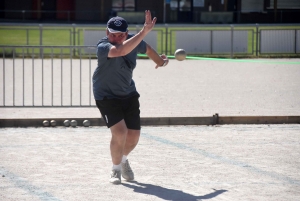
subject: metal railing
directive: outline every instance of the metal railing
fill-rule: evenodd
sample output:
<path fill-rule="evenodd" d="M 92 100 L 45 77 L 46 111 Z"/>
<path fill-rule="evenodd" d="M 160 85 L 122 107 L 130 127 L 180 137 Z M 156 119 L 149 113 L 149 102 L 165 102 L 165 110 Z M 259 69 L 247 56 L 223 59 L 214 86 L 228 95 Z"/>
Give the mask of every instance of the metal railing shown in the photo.
<path fill-rule="evenodd" d="M 90 107 L 95 105 L 92 95 L 92 91 L 91 80 L 93 67 L 96 68 L 96 59 L 91 59 L 96 55 L 91 53 L 85 54 L 86 49 L 95 49 L 95 46 L 0 46 L 3 51 L 7 48 L 11 49 L 13 53 L 9 59 L 3 53 L 0 68 L 1 85 L 0 93 L 1 97 L 0 103 L 0 107 Z M 43 53 L 48 49 L 48 55 L 45 59 Z M 76 57 L 72 56 L 74 51 L 76 51 Z M 54 52 L 61 52 L 56 56 Z M 68 56 L 65 52 L 68 52 Z"/>
<path fill-rule="evenodd" d="M 177 48 L 185 49 L 189 55 L 198 56 L 214 56 L 239 57 L 243 56 L 254 57 L 267 55 L 267 56 L 283 54 L 293 56 L 298 55 L 300 50 L 300 26 L 296 24 L 292 25 L 286 25 L 270 26 L 255 24 L 257 25 L 242 25 L 192 26 L 167 25 L 163 26 L 159 25 L 155 27 L 151 33 L 144 39 L 161 54 L 173 54 Z M 8 25 L 0 26 L 0 33 L 2 41 L 0 37 L 0 45 L 21 45 L 58 46 L 62 45 L 83 46 L 95 46 L 99 39 L 106 35 L 106 31 L 105 26 L 87 26 L 77 25 L 75 24 L 62 26 L 60 25 L 44 25 L 40 24 L 38 25 L 13 27 Z M 142 28 L 138 24 L 130 28 L 129 32 L 133 33 L 137 32 Z M 0 54 L 12 55 L 12 51 L 7 47 L 5 52 L 0 48 Z M 45 55 L 50 54 L 50 50 L 39 53 Z M 54 50 L 53 54 L 59 56 L 61 53 Z M 21 48 L 15 48 L 16 53 L 20 52 Z M 75 48 L 72 56 L 76 56 Z M 273 48 L 273 52 L 269 50 Z M 272 42 L 277 40 L 277 43 Z M 278 41 L 284 41 L 281 43 Z"/>
<path fill-rule="evenodd" d="M 234 26 L 231 26 L 230 29 L 223 27 L 217 30 L 209 30 L 211 29 L 203 30 L 193 30 L 187 31 L 178 29 L 174 29 L 170 30 L 170 49 L 172 53 L 177 49 L 183 49 L 190 54 L 196 55 L 229 56 L 233 59 L 233 56 L 250 56 L 254 55 L 255 51 L 254 36 L 254 29 L 242 29 L 234 30 Z M 187 37 L 189 40 L 185 41 Z M 176 39 L 176 41 L 172 40 Z"/>
<path fill-rule="evenodd" d="M 96 52 L 96 45 L 79 45 L 76 43 L 85 43 L 86 38 L 90 39 L 94 37 L 91 43 L 98 41 L 102 34 L 105 34 L 105 29 L 78 29 L 73 25 L 70 32 L 66 32 L 70 39 L 67 41 L 73 44 L 64 46 L 58 45 L 0 45 L 0 107 L 91 107 L 95 106 L 92 94 L 92 74 L 97 65 Z M 176 49 L 181 48 L 185 49 L 188 55 L 207 55 L 227 57 L 244 56 L 251 56 L 255 57 L 265 55 L 286 55 L 299 56 L 300 52 L 300 30 L 299 26 L 295 26 L 279 29 L 275 29 L 272 27 L 264 27 L 262 28 L 257 25 L 256 27 L 251 26 L 247 27 L 221 26 L 216 29 L 216 27 L 178 27 L 172 26 L 162 27 L 158 27 L 147 37 L 147 42 L 161 53 L 172 54 Z M 38 38 L 43 44 L 44 30 L 44 26 L 38 29 L 40 33 Z M 30 28 L 26 29 L 26 33 L 30 33 Z M 137 26 L 136 31 L 140 30 Z"/>
<path fill-rule="evenodd" d="M 271 55 L 282 54 L 292 54 L 297 55 L 300 51 L 300 29 L 279 29 L 275 30 L 260 30 L 259 47 L 259 53 L 262 55 L 267 54 Z"/>

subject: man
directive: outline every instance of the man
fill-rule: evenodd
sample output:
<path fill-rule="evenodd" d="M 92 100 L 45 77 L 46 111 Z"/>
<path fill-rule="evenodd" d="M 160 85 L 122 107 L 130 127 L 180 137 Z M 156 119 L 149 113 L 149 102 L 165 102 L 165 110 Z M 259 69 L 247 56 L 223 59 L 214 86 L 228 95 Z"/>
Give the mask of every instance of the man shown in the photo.
<path fill-rule="evenodd" d="M 110 182 L 114 184 L 121 184 L 121 174 L 124 179 L 129 180 L 134 180 L 134 174 L 128 162 L 127 157 L 131 151 L 135 148 L 139 140 L 141 127 L 140 123 L 139 94 L 136 90 L 135 84 L 132 78 L 133 71 L 136 66 L 137 53 L 146 53 L 156 64 L 156 68 L 167 65 L 169 60 L 165 55 L 158 55 L 154 49 L 142 39 L 151 31 L 155 24 L 157 19 L 152 17 L 150 11 L 146 9 L 145 14 L 145 23 L 141 31 L 134 35 L 128 33 L 128 25 L 125 19 L 121 17 L 114 17 L 109 20 L 107 24 L 106 36 L 99 41 L 97 45 L 98 66 L 95 70 L 93 77 L 93 91 L 97 106 L 108 128 L 110 128 L 111 134 L 110 150 L 113 166 L 112 168 Z"/>

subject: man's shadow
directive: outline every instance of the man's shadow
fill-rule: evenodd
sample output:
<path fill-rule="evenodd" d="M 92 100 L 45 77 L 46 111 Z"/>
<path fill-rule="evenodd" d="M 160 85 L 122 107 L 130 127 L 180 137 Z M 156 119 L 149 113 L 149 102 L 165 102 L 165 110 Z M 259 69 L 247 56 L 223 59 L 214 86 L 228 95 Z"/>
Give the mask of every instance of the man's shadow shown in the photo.
<path fill-rule="evenodd" d="M 132 182 L 122 183 L 122 185 L 133 189 L 134 191 L 135 192 L 140 193 L 157 196 L 158 197 L 165 200 L 182 201 L 195 201 L 205 199 L 210 199 L 215 197 L 227 191 L 228 190 L 218 190 L 212 189 L 215 191 L 213 192 L 205 195 L 199 196 L 192 195 L 179 190 L 175 190 L 166 188 L 163 187 L 150 184 L 146 184 L 134 181 L 130 181 Z"/>

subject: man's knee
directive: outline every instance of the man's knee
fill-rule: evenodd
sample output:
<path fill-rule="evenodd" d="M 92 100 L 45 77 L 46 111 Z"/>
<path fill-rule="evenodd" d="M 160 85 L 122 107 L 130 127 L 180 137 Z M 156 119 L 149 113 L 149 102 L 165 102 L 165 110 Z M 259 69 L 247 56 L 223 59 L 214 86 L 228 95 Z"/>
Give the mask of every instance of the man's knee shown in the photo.
<path fill-rule="evenodd" d="M 134 144 L 138 142 L 139 140 L 140 134 L 140 130 L 130 130 L 129 128 L 127 136 L 127 141 Z"/>

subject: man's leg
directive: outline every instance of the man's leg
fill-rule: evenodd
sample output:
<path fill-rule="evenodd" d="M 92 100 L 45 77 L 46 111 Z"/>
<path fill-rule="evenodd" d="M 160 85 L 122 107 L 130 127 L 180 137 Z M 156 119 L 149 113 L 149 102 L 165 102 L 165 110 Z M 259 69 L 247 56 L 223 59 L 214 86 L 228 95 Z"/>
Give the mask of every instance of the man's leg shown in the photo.
<path fill-rule="evenodd" d="M 128 129 L 128 131 L 126 141 L 124 148 L 124 150 L 123 154 L 127 156 L 136 146 L 138 143 L 140 135 L 140 130 L 136 130 Z"/>
<path fill-rule="evenodd" d="M 114 184 L 120 184 L 121 182 L 121 169 L 122 167 L 121 162 L 123 155 L 126 138 L 128 130 L 127 128 L 124 120 L 121 120 L 121 121 L 110 127 L 111 133 L 112 134 L 110 146 L 111 156 L 113 164 L 113 166 L 111 174 L 110 182 Z"/>
<path fill-rule="evenodd" d="M 139 104 L 138 97 L 134 97 L 125 101 L 122 106 L 125 110 L 124 113 L 125 117 L 121 121 L 114 125 L 110 127 L 112 135 L 111 144 L 110 143 L 111 154 L 113 165 L 113 173 L 115 169 L 118 173 L 120 169 L 123 176 L 127 180 L 134 180 L 134 174 L 131 168 L 127 159 L 127 155 L 135 148 L 139 140 L 140 134 L 140 117 Z M 116 181 L 111 183 L 117 183 L 122 182 L 119 180 Z M 115 180 L 113 175 L 111 180 Z"/>
<path fill-rule="evenodd" d="M 134 180 L 134 174 L 131 168 L 127 159 L 127 155 L 135 148 L 139 140 L 140 134 L 140 130 L 136 130 L 128 129 L 128 132 L 125 145 L 124 148 L 124 154 L 122 160 L 121 167 L 122 165 L 121 171 L 123 178 L 129 181 L 132 180 Z"/>
<path fill-rule="evenodd" d="M 113 164 L 116 165 L 120 164 L 124 153 L 124 149 L 126 141 L 126 138 L 128 131 L 124 120 L 121 120 L 121 121 L 111 127 L 110 128 L 112 136 L 110 146 L 111 155 Z"/>
<path fill-rule="evenodd" d="M 124 121 L 125 120 L 122 120 L 110 128 L 111 130 L 112 135 L 110 147 L 112 160 L 113 164 L 117 165 L 121 163 L 122 157 L 124 155 L 128 155 L 136 146 L 139 140 L 140 134 L 140 130 L 137 130 L 127 129 L 126 125 Z"/>
<path fill-rule="evenodd" d="M 116 184 L 122 183 L 121 182 L 119 172 L 121 167 L 122 172 L 122 176 L 127 180 L 133 180 L 134 178 L 134 174 L 127 160 L 122 163 L 121 164 L 123 155 L 127 156 L 136 146 L 139 140 L 140 134 L 140 130 L 137 130 L 127 129 L 126 125 L 124 120 L 122 120 L 110 128 L 111 130 L 112 135 L 110 147 L 113 166 L 112 174 L 110 182 Z"/>

